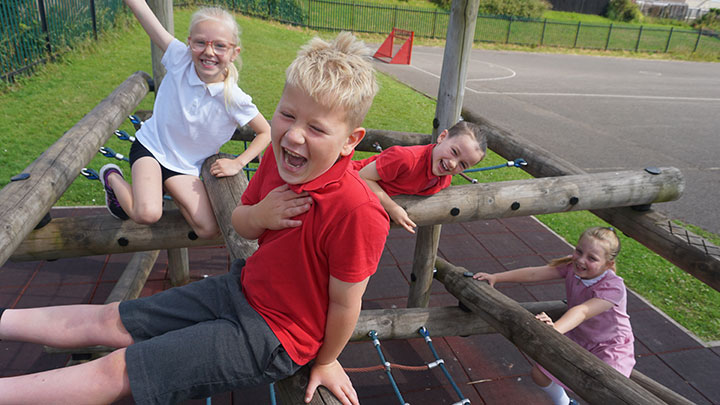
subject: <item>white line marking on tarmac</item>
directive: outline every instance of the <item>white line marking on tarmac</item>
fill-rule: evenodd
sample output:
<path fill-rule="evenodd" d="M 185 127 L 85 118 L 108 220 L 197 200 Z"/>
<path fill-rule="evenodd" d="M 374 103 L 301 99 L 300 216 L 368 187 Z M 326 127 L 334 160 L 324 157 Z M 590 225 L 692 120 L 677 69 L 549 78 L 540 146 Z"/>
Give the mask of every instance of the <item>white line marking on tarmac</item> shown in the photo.
<path fill-rule="evenodd" d="M 566 97 L 613 98 L 634 99 L 657 100 L 684 101 L 697 101 L 720 102 L 720 98 L 690 97 L 664 96 L 634 95 L 610 94 L 573 93 L 552 93 L 530 92 L 509 92 L 487 91 L 479 91 L 466 87 L 467 90 L 480 95 L 497 95 L 520 96 L 549 96 Z"/>

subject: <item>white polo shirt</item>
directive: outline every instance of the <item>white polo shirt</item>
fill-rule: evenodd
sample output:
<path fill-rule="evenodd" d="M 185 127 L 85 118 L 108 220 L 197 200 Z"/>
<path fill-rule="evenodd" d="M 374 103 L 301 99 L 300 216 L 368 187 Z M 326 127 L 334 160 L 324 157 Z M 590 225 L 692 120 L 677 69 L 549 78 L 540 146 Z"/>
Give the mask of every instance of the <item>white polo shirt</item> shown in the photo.
<path fill-rule="evenodd" d="M 136 135 L 138 140 L 152 153 L 162 166 L 180 173 L 199 176 L 201 166 L 206 158 L 218 152 L 220 147 L 230 139 L 237 126 L 243 126 L 259 114 L 257 107 L 252 103 L 252 99 L 237 86 L 232 87 L 232 95 L 233 103 L 228 112 L 225 105 L 224 92 L 224 83 L 205 84 L 198 76 L 192 61 L 190 48 L 175 38 L 169 45 L 161 60 L 167 71 L 157 92 L 153 114 L 143 125 Z"/>

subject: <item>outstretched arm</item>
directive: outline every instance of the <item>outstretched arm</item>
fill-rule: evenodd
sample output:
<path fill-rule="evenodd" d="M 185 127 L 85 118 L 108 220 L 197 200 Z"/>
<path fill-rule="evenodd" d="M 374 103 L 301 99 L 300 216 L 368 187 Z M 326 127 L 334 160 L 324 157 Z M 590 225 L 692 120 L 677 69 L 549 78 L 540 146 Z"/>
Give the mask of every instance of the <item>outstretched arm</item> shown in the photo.
<path fill-rule="evenodd" d="M 614 304 L 609 301 L 599 298 L 591 298 L 583 303 L 570 308 L 554 323 L 544 312 L 536 316 L 536 318 L 552 326 L 559 332 L 563 334 L 573 329 L 586 320 L 591 318 L 612 308 Z"/>
<path fill-rule="evenodd" d="M 392 199 L 382 187 L 377 183 L 381 178 L 377 170 L 375 161 L 362 168 L 358 173 L 365 180 L 371 190 L 378 198 L 381 204 L 393 221 L 401 226 L 411 233 L 415 233 L 414 229 L 416 225 L 409 217 L 406 211 L 399 205 L 392 200 Z"/>
<path fill-rule="evenodd" d="M 285 184 L 276 188 L 266 195 L 264 199 L 255 205 L 239 205 L 233 210 L 231 221 L 236 232 L 243 238 L 252 240 L 257 238 L 266 230 L 277 230 L 302 225 L 301 221 L 291 219 L 309 210 L 313 200 L 306 191 L 298 194 L 289 189 L 289 185 Z"/>
<path fill-rule="evenodd" d="M 358 283 L 350 283 L 341 281 L 331 276 L 329 286 L 329 303 L 324 340 L 313 365 L 304 401 L 309 404 L 317 387 L 322 385 L 329 389 L 344 405 L 359 405 L 359 400 L 350 380 L 337 359 L 353 332 L 362 306 L 362 297 L 370 277 Z"/>
<path fill-rule="evenodd" d="M 219 177 L 232 176 L 240 172 L 244 166 L 245 166 L 262 152 L 270 144 L 270 125 L 261 113 L 251 120 L 248 124 L 255 131 L 256 135 L 245 151 L 234 159 L 218 159 L 212 165 L 210 171 L 214 176 Z"/>
<path fill-rule="evenodd" d="M 152 42 L 164 52 L 167 48 L 174 38 L 174 36 L 165 29 L 144 0 L 124 0 L 126 4 L 132 11 L 150 38 Z"/>
<path fill-rule="evenodd" d="M 557 268 L 545 265 L 547 266 L 527 267 L 494 274 L 479 272 L 473 276 L 474 279 L 487 281 L 492 286 L 501 282 L 536 282 L 557 279 L 562 277 Z"/>

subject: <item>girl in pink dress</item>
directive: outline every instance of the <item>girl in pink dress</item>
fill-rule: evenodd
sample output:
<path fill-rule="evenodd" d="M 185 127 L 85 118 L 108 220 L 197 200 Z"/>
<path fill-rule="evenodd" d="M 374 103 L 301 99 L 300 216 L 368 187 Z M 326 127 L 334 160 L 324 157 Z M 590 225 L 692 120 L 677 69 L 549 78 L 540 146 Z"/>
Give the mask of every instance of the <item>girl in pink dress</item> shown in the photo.
<path fill-rule="evenodd" d="M 564 258 L 554 260 L 544 266 L 524 268 L 493 274 L 479 272 L 474 275 L 474 279 L 487 281 L 491 286 L 499 282 L 534 282 L 564 278 L 566 287 L 568 311 L 554 323 L 545 313 L 538 314 L 536 318 L 546 323 L 583 347 L 627 377 L 629 376 L 635 363 L 633 342 L 634 338 L 626 308 L 627 294 L 623 279 L 615 273 L 615 261 L 620 249 L 620 242 L 613 228 L 593 227 L 583 232 L 572 255 Z M 539 365 L 535 363 L 531 375 L 534 382 L 549 395 L 556 405 L 576 404 L 575 400 L 569 398 L 560 383 Z"/>

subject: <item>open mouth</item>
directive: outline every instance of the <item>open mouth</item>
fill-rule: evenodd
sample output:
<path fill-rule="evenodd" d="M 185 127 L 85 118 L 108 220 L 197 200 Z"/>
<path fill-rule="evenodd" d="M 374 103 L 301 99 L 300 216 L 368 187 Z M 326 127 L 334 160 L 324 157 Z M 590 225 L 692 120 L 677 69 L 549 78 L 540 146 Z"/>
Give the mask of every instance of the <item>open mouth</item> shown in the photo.
<path fill-rule="evenodd" d="M 283 147 L 283 156 L 285 164 L 291 168 L 298 169 L 304 166 L 307 161 L 306 158 L 287 149 Z"/>
<path fill-rule="evenodd" d="M 217 64 L 218 66 L 218 62 L 213 60 L 207 59 L 200 59 L 201 64 L 206 68 L 211 68 L 216 66 Z"/>
<path fill-rule="evenodd" d="M 441 160 L 439 163 L 439 164 L 441 171 L 442 172 L 447 173 L 451 172 L 451 170 L 447 165 L 446 161 L 445 160 Z"/>

